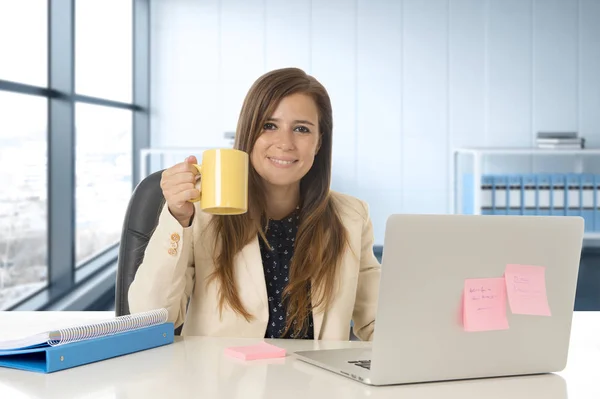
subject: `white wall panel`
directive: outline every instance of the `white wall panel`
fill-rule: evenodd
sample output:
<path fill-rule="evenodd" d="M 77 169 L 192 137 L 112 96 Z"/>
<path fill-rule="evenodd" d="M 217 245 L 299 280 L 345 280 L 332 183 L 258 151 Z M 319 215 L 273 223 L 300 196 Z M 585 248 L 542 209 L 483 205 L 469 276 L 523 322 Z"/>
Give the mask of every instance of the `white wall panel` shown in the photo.
<path fill-rule="evenodd" d="M 443 213 L 447 211 L 448 197 L 448 93 L 448 0 L 405 0 L 403 10 L 403 86 L 402 173 L 402 204 L 404 212 L 417 213 Z"/>
<path fill-rule="evenodd" d="M 480 0 L 454 0 L 450 2 L 449 29 L 449 126 L 452 147 L 471 146 L 485 146 L 485 73 L 485 3 Z"/>
<path fill-rule="evenodd" d="M 389 214 L 401 212 L 402 166 L 401 124 L 402 96 L 401 74 L 402 68 L 402 48 L 401 3 L 397 2 L 392 6 L 388 0 L 358 0 L 357 53 L 357 107 L 356 111 L 357 137 L 357 177 L 356 192 L 371 205 L 370 210 L 374 225 L 376 241 L 383 243 L 386 219 Z"/>
<path fill-rule="evenodd" d="M 220 89 L 217 97 L 221 112 L 218 114 L 221 131 L 235 131 L 242 103 L 249 89 L 256 79 L 265 72 L 265 9 L 263 0 L 220 0 L 220 20 L 221 24 L 220 35 L 221 70 L 220 75 Z"/>
<path fill-rule="evenodd" d="M 312 0 L 312 35 L 311 72 L 327 89 L 331 99 L 333 110 L 334 127 L 333 132 L 333 156 L 332 189 L 352 193 L 356 183 L 356 62 L 356 0 Z"/>
<path fill-rule="evenodd" d="M 153 1 L 152 19 L 151 80 L 152 146 L 157 147 L 211 146 L 222 144 L 222 135 L 218 121 L 219 105 L 213 100 L 219 91 L 218 78 L 220 69 L 219 56 L 219 36 L 218 0 L 174 2 Z"/>
<path fill-rule="evenodd" d="M 532 123 L 532 46 L 531 2 L 520 0 L 489 0 L 487 5 L 486 56 L 486 146 L 529 147 L 533 144 Z M 488 166 L 491 173 L 516 172 L 529 169 L 529 159 L 520 156 L 513 159 L 505 157 L 490 158 Z"/>
<path fill-rule="evenodd" d="M 311 55 L 311 0 L 297 0 L 292 3 L 279 0 L 265 0 L 265 35 L 265 61 L 266 71 L 286 67 L 297 67 L 309 72 Z"/>
<path fill-rule="evenodd" d="M 568 0 L 536 0 L 534 12 L 535 46 L 534 59 L 535 97 L 535 131 L 576 131 L 578 127 L 578 97 L 577 93 L 578 89 L 577 79 L 578 69 L 578 1 Z"/>
<path fill-rule="evenodd" d="M 580 0 L 579 51 L 578 91 L 579 97 L 579 119 L 578 123 L 580 135 L 586 138 L 586 146 L 600 148 L 600 1 L 594 0 Z M 587 163 L 587 169 L 596 173 L 600 173 L 600 160 L 592 161 L 591 157 L 586 158 L 592 162 Z"/>
<path fill-rule="evenodd" d="M 578 98 L 578 1 L 568 0 L 534 0 L 534 19 L 535 40 L 534 63 L 534 94 L 535 98 L 533 135 L 540 131 L 578 131 Z M 573 159 L 563 158 L 558 160 L 548 159 L 541 159 L 535 160 L 534 165 L 535 170 L 548 172 L 558 171 L 572 171 L 576 164 Z"/>

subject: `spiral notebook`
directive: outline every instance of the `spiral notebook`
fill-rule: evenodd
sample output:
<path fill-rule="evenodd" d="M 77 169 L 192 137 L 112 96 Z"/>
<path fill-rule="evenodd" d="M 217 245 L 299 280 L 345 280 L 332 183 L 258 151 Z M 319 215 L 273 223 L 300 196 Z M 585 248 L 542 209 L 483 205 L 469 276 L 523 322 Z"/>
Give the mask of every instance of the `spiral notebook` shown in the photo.
<path fill-rule="evenodd" d="M 0 366 L 38 372 L 48 373 L 156 347 L 169 344 L 174 341 L 174 323 L 167 323 L 168 313 L 166 309 L 158 309 L 152 311 L 116 317 L 102 321 L 45 331 L 9 340 L 0 341 Z"/>

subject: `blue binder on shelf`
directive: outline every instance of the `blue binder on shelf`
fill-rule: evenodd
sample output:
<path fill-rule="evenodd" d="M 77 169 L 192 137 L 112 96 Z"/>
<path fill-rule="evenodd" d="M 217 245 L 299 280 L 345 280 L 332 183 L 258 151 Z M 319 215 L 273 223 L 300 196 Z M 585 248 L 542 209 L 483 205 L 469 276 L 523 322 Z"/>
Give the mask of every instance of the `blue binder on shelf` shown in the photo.
<path fill-rule="evenodd" d="M 0 366 L 28 371 L 43 373 L 50 373 L 153 348 L 174 343 L 174 324 L 166 322 L 167 312 L 164 308 L 154 311 L 118 317 L 106 321 L 46 332 L 15 340 L 0 342 Z"/>
<path fill-rule="evenodd" d="M 537 201 L 537 176 L 534 174 L 526 174 L 522 176 L 523 193 L 522 198 L 522 214 L 531 216 L 532 215 L 536 215 Z"/>
<path fill-rule="evenodd" d="M 549 174 L 539 174 L 537 180 L 537 202 L 536 200 L 537 215 L 550 215 L 551 191 L 551 178 Z"/>
<path fill-rule="evenodd" d="M 591 232 L 595 231 L 595 215 L 594 210 L 595 206 L 594 197 L 595 199 L 594 188 L 595 178 L 593 174 L 581 174 L 581 196 L 580 194 L 581 201 L 581 215 L 584 220 L 584 228 L 585 232 Z"/>
<path fill-rule="evenodd" d="M 509 192 L 508 187 L 508 180 L 507 176 L 503 175 L 495 175 L 493 179 L 493 199 L 492 214 L 499 215 L 506 215 L 508 211 L 508 196 Z"/>
<path fill-rule="evenodd" d="M 567 216 L 581 216 L 581 175 L 579 174 L 571 173 L 566 176 L 566 183 L 565 188 L 567 193 L 566 198 L 566 204 L 565 204 Z"/>
<path fill-rule="evenodd" d="M 550 176 L 551 182 L 551 195 L 550 214 L 554 216 L 562 216 L 566 215 L 565 203 L 566 203 L 565 197 L 566 195 L 565 187 L 566 179 L 564 174 L 554 174 Z"/>
<path fill-rule="evenodd" d="M 508 178 L 508 198 L 507 215 L 522 215 L 523 188 L 521 175 L 509 175 Z"/>
<path fill-rule="evenodd" d="M 481 185 L 481 215 L 488 215 L 492 214 L 493 200 L 493 176 L 489 175 L 483 175 Z"/>

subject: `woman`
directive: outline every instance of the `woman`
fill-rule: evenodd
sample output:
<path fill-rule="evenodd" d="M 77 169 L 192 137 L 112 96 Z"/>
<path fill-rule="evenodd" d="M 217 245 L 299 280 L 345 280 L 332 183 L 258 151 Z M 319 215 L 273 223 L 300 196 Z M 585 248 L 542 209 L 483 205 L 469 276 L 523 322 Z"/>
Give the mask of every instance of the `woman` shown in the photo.
<path fill-rule="evenodd" d="M 373 335 L 381 267 L 373 253 L 373 231 L 366 204 L 358 199 L 330 191 L 332 148 L 332 111 L 329 97 L 325 89 L 317 80 L 295 67 L 268 72 L 259 78 L 249 90 L 241 110 L 234 147 L 250 154 L 248 213 L 234 216 L 215 216 L 204 213 L 197 204 L 188 201 L 200 195 L 194 184 L 199 177 L 192 164 L 198 161 L 192 156 L 162 172 L 161 185 L 166 202 L 129 292 L 130 312 L 138 312 L 165 307 L 176 327 L 184 323 L 182 334 L 187 335 L 348 340 L 351 319 L 358 339 L 370 340 Z"/>

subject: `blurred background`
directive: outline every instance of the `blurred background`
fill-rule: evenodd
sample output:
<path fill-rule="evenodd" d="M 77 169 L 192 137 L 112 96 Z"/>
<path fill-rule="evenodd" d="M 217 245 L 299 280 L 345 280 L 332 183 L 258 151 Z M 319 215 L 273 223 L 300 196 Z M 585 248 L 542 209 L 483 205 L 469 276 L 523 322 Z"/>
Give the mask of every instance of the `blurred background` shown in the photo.
<path fill-rule="evenodd" d="M 585 217 L 586 230 L 575 309 L 600 310 L 600 91 L 600 0 L 0 0 L 0 310 L 101 310 L 114 308 L 116 262 L 124 215 L 133 189 L 145 176 L 212 147 L 231 147 L 241 103 L 252 83 L 265 71 L 294 65 L 319 79 L 330 93 L 334 113 L 334 156 L 332 188 L 367 200 L 375 228 L 375 253 L 381 256 L 386 217 L 392 213 L 578 214 Z M 527 191 L 535 195 L 529 204 Z"/>

